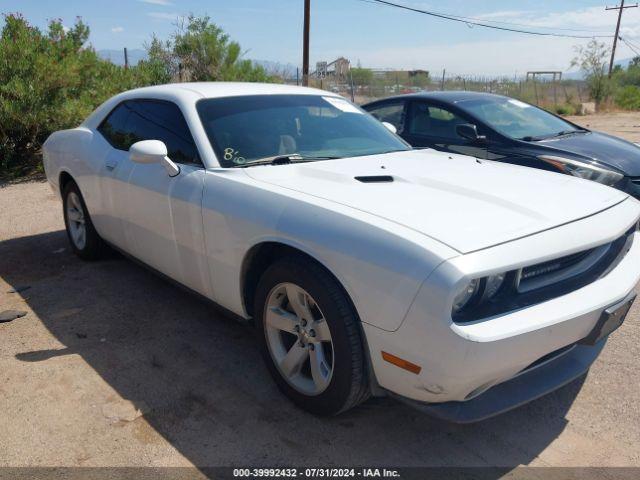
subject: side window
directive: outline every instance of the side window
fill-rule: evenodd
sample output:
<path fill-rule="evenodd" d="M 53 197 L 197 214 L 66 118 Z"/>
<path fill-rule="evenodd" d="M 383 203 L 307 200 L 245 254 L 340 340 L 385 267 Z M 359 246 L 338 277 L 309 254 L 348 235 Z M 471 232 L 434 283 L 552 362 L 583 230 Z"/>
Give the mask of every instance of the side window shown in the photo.
<path fill-rule="evenodd" d="M 177 105 L 166 101 L 144 100 L 138 100 L 134 102 L 133 109 L 126 125 L 126 130 L 131 133 L 132 143 L 143 140 L 159 140 L 164 142 L 167 147 L 169 157 L 174 161 L 181 163 L 190 163 L 201 164 L 194 141 L 184 117 Z"/>
<path fill-rule="evenodd" d="M 114 109 L 99 126 L 98 130 L 114 148 L 122 150 L 128 150 L 132 142 L 129 134 L 126 129 L 127 123 L 132 110 L 132 102 L 123 102 Z"/>
<path fill-rule="evenodd" d="M 446 109 L 430 105 L 424 102 L 413 102 L 410 109 L 410 133 L 416 135 L 435 137 L 454 140 L 461 140 L 456 131 L 456 125 L 470 123 L 465 119 L 460 117 Z"/>
<path fill-rule="evenodd" d="M 397 102 L 395 103 L 387 103 L 377 106 L 375 106 L 368 111 L 381 122 L 387 122 L 395 126 L 399 134 L 402 130 L 402 127 L 404 123 L 404 102 Z"/>

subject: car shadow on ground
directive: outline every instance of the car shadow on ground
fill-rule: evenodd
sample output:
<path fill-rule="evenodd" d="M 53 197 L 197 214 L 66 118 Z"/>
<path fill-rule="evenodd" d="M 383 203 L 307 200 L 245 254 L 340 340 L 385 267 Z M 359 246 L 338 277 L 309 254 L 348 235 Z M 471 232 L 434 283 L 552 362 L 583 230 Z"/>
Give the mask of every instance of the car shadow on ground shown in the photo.
<path fill-rule="evenodd" d="M 141 406 L 145 420 L 195 466 L 264 465 L 501 466 L 510 468 L 531 462 L 567 426 L 565 416 L 584 382 L 583 378 L 554 393 L 517 410 L 477 424 L 459 426 L 438 421 L 389 399 L 372 399 L 360 407 L 334 418 L 317 418 L 294 407 L 277 390 L 264 367 L 254 342 L 252 328 L 222 315 L 208 303 L 186 292 L 116 254 L 105 260 L 88 264 L 71 255 L 64 231 L 60 231 L 0 242 L 0 276 L 12 286 L 28 285 L 32 288 L 23 294 L 30 308 L 65 348 L 41 351 L 30 346 L 15 355 L 22 362 L 46 362 L 52 358 L 76 353 L 122 397 Z"/>

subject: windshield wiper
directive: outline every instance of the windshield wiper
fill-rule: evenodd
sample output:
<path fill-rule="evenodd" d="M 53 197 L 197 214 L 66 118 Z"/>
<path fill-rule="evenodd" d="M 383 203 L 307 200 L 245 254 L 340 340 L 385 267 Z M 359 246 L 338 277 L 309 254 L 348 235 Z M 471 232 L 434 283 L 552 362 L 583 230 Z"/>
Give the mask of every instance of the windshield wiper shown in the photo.
<path fill-rule="evenodd" d="M 293 163 L 313 162 L 317 160 L 334 160 L 343 157 L 332 157 L 328 156 L 320 157 L 306 157 L 296 153 L 292 153 L 288 155 L 276 155 L 269 157 L 259 158 L 241 165 L 236 165 L 237 168 L 242 168 L 253 167 L 261 165 L 286 165 Z"/>
<path fill-rule="evenodd" d="M 520 138 L 520 140 L 530 142 L 540 141 L 552 138 L 556 138 L 572 134 L 581 133 L 585 133 L 588 131 L 584 129 L 576 129 L 574 130 L 565 130 L 558 132 L 554 134 L 541 136 L 527 136 Z"/>
<path fill-rule="evenodd" d="M 557 133 L 552 136 L 555 137 L 560 137 L 573 134 L 580 133 L 584 133 L 587 131 L 583 130 L 579 130 L 576 129 L 572 130 L 564 130 Z"/>
<path fill-rule="evenodd" d="M 278 155 L 256 159 L 240 165 L 236 165 L 237 168 L 244 168 L 263 165 L 281 165 L 295 163 L 309 162 L 319 160 L 329 160 L 343 158 L 336 156 L 303 156 L 299 154 L 288 154 L 286 155 Z"/>

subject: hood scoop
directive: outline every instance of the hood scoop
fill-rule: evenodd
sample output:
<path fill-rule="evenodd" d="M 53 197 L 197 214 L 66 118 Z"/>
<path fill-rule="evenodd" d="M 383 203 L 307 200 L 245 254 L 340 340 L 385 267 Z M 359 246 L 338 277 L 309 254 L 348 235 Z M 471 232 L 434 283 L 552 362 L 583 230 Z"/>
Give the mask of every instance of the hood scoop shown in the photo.
<path fill-rule="evenodd" d="M 394 182 L 394 177 L 387 175 L 377 175 L 375 176 L 357 176 L 353 178 L 358 181 L 362 183 L 387 183 Z"/>

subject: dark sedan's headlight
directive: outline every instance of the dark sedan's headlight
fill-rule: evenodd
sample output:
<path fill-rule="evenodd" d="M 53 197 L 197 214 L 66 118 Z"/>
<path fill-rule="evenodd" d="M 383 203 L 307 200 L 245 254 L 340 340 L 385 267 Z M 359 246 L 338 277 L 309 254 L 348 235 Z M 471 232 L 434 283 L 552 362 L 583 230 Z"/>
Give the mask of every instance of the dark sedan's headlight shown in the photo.
<path fill-rule="evenodd" d="M 606 185 L 610 186 L 615 184 L 625 177 L 622 173 L 601 166 L 597 166 L 561 157 L 542 155 L 537 158 L 551 165 L 563 173 L 590 180 Z"/>

